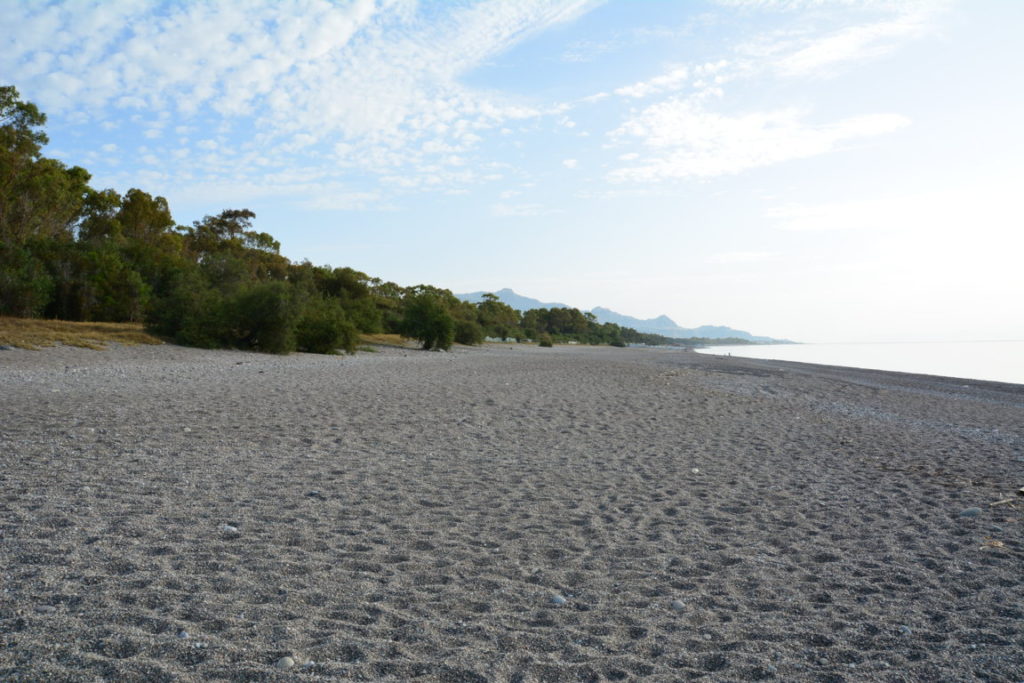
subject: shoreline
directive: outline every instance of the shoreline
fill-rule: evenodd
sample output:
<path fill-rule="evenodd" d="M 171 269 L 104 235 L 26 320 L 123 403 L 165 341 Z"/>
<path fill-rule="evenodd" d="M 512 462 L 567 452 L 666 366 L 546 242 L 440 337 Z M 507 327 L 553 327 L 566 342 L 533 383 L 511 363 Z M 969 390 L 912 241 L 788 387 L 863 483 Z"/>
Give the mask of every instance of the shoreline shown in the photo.
<path fill-rule="evenodd" d="M 275 355 L 166 346 L 0 352 L 0 565 L 0 679 L 16 680 L 105 678 L 271 680 L 759 680 L 1024 680 L 1024 501 L 993 505 L 1024 485 L 1024 386 L 899 373 L 651 349 L 502 346 L 434 353 L 393 348 L 353 356 Z"/>
<path fill-rule="evenodd" d="M 733 355 L 754 360 L 800 363 L 865 370 L 924 375 L 939 378 L 958 379 L 968 382 L 989 382 L 1024 385 L 1024 366 L 1020 365 L 1019 355 L 1024 352 L 1024 340 L 997 340 L 982 342 L 835 343 L 776 345 L 772 344 L 734 347 L 712 346 L 697 352 L 702 354 L 729 357 Z M 968 348 L 968 354 L 938 355 L 951 347 Z M 758 357 L 757 353 L 762 352 L 779 355 L 772 350 L 782 346 L 783 358 Z M 899 349 L 903 352 L 897 356 L 888 353 L 878 354 L 878 349 Z M 917 354 L 907 355 L 907 347 L 923 353 L 924 362 Z M 797 358 L 785 358 L 790 352 L 796 352 Z M 949 358 L 954 356 L 958 362 L 950 365 Z M 959 370 L 963 374 L 950 374 L 949 370 Z M 842 349 L 843 353 L 836 355 L 835 349 Z M 985 353 L 995 354 L 995 361 Z M 746 357 L 747 351 L 756 355 Z"/>

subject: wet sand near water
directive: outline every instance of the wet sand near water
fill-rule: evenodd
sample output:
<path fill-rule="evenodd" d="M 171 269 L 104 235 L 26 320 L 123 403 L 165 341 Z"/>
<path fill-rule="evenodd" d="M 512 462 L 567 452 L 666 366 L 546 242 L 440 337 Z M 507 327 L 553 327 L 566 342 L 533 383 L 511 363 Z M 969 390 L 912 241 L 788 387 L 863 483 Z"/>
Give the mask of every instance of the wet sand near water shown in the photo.
<path fill-rule="evenodd" d="M 208 351 L 169 346 L 0 351 L 0 681 L 336 680 L 515 681 L 688 680 L 887 681 L 1024 681 L 1024 498 L 1014 494 L 1024 483 L 1024 386 L 643 349 L 493 346 L 438 353 L 393 349 L 347 357 Z"/>

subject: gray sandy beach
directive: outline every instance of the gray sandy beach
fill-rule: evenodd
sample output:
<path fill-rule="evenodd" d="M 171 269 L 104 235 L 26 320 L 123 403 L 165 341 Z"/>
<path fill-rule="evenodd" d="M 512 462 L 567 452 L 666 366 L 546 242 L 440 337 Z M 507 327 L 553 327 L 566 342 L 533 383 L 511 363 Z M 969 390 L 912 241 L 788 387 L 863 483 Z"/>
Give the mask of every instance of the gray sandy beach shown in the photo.
<path fill-rule="evenodd" d="M 826 681 L 1024 681 L 1024 545 L 1024 386 L 699 355 L 676 350 L 495 346 L 438 353 L 391 349 L 345 357 L 206 351 L 166 345 L 93 351 L 70 348 L 0 351 L 0 681 L 383 680 L 464 681 L 747 680 Z"/>

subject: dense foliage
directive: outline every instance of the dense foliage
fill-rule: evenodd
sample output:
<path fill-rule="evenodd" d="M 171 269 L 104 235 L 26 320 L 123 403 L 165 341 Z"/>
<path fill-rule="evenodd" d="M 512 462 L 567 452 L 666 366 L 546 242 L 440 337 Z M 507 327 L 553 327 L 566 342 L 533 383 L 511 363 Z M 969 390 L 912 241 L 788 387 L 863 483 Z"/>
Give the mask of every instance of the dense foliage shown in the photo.
<path fill-rule="evenodd" d="M 478 344 L 489 338 L 618 345 L 675 343 L 669 339 L 595 321 L 594 315 L 574 309 L 538 309 L 521 314 L 490 294 L 479 305 L 461 301 L 447 290 L 426 285 L 404 288 L 351 269 L 292 262 L 280 254 L 278 240 L 253 228 L 254 213 L 245 209 L 230 209 L 183 227 L 174 222 L 167 201 L 135 188 L 124 194 L 91 188 L 89 172 L 43 156 L 45 115 L 33 104 L 21 101 L 14 86 L 0 87 L 0 315 L 87 321 L 142 321 L 155 332 L 183 344 L 205 347 L 231 347 L 282 353 L 299 350 L 321 353 L 354 352 L 360 333 L 398 333 L 421 342 L 424 349 L 449 349 L 453 343 Z"/>

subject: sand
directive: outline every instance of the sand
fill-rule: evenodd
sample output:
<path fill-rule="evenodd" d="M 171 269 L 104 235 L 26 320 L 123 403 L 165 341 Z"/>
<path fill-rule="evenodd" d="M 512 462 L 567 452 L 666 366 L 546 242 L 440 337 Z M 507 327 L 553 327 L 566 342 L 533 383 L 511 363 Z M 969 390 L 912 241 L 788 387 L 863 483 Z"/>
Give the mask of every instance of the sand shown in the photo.
<path fill-rule="evenodd" d="M 345 358 L 195 350 L 166 345 L 93 351 L 69 348 L 0 351 L 0 681 L 229 680 L 595 681 L 599 680 L 1024 681 L 1024 498 L 1014 494 L 1024 483 L 1024 386 L 706 356 L 674 350 L 492 346 L 436 353 L 390 349 Z"/>

